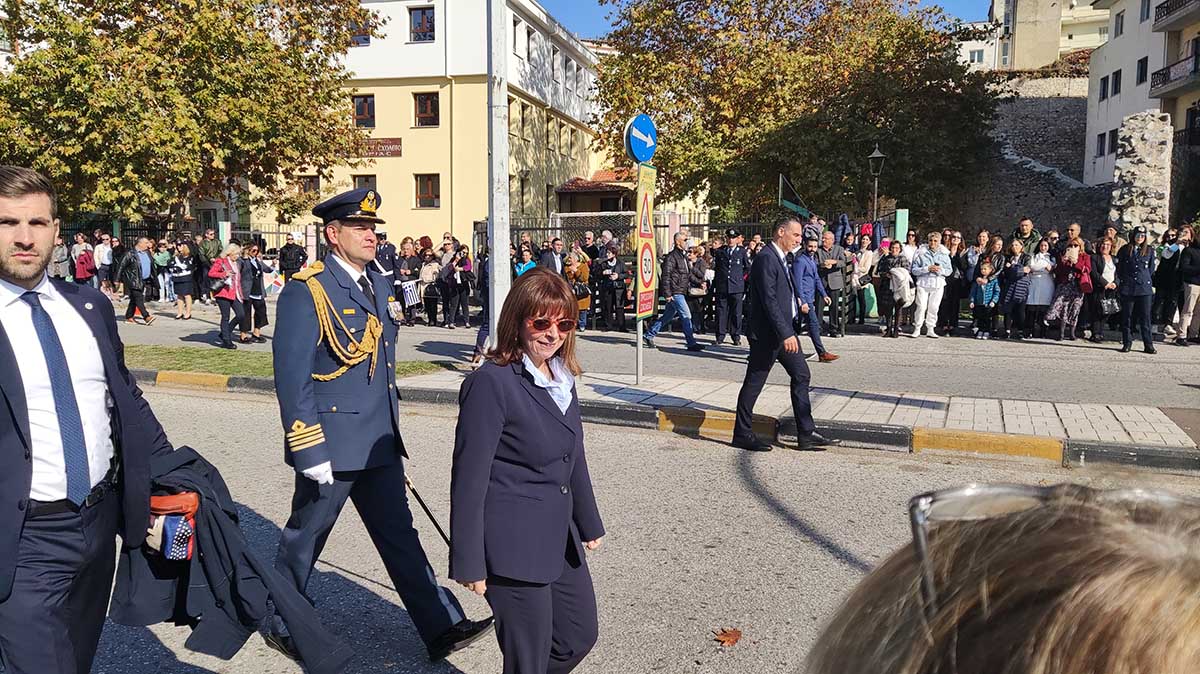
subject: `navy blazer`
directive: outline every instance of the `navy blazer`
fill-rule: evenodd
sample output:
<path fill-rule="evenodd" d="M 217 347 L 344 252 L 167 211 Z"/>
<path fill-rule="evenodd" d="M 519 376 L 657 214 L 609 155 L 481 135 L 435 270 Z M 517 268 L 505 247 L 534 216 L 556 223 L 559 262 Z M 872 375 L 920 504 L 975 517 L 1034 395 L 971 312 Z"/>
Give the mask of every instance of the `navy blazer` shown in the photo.
<path fill-rule="evenodd" d="M 566 269 L 566 265 L 565 260 L 567 253 L 566 251 L 559 255 L 561 268 L 561 271 L 556 271 L 554 257 L 555 253 L 551 250 L 542 252 L 536 263 L 537 266 L 544 267 L 565 277 Z"/>
<path fill-rule="evenodd" d="M 90 287 L 53 279 L 55 287 L 86 321 L 98 345 L 113 406 L 112 415 L 114 449 L 120 461 L 119 481 L 123 500 L 123 520 L 120 534 L 125 548 L 137 548 L 143 543 L 149 521 L 150 465 L 152 456 L 170 453 L 173 449 L 138 386 L 126 367 L 112 304 L 104 294 Z M 15 550 L 24 524 L 32 478 L 31 443 L 27 402 L 15 355 L 5 330 L 0 326 L 0 389 L 7 404 L 0 411 L 0 550 L 7 551 L 0 555 L 0 601 L 7 599 L 11 592 L 16 562 Z"/>
<path fill-rule="evenodd" d="M 464 380 L 460 393 L 451 481 L 451 541 L 449 577 L 462 582 L 478 581 L 494 575 L 532 583 L 549 583 L 561 577 L 569 544 L 583 560 L 581 541 L 598 540 L 605 532 L 594 496 L 585 455 L 582 423 L 577 394 L 564 416 L 546 390 L 538 387 L 520 362 L 504 367 L 488 361 Z"/>
<path fill-rule="evenodd" d="M 369 299 L 336 260 L 328 259 L 315 277 L 329 299 L 335 316 L 331 316 L 337 338 L 344 348 L 349 342 L 338 323 L 339 318 L 358 340 L 362 335 L 371 314 L 379 317 L 383 327 L 379 357 L 372 377 L 370 358 L 330 381 L 316 381 L 312 375 L 329 375 L 342 366 L 326 343 L 318 343 L 320 332 L 312 294 L 305 282 L 287 282 L 278 300 L 273 355 L 274 378 L 285 436 L 285 462 L 300 472 L 330 460 L 335 471 L 351 471 L 391 464 L 405 452 L 399 428 L 399 397 L 395 387 L 395 341 L 398 328 L 388 312 L 388 300 L 394 297 L 392 281 L 372 270 L 367 271 L 376 297 Z"/>
<path fill-rule="evenodd" d="M 743 246 L 734 247 L 726 245 L 712 251 L 714 262 L 714 278 L 715 292 L 719 294 L 737 294 L 745 292 L 745 277 L 750 261 L 747 249 Z"/>
<path fill-rule="evenodd" d="M 780 258 L 774 246 L 769 242 L 754 258 L 750 274 L 750 299 L 748 329 L 747 334 L 749 339 L 762 342 L 773 348 L 795 334 L 793 306 L 798 310 L 791 280 L 791 271 L 784 260 Z"/>
<path fill-rule="evenodd" d="M 1148 255 L 1140 255 L 1136 245 L 1131 242 L 1122 247 L 1116 256 L 1118 287 L 1121 296 L 1147 296 L 1153 294 L 1152 280 L 1155 269 L 1156 255 L 1153 247 L 1148 247 Z"/>
<path fill-rule="evenodd" d="M 797 296 L 803 304 L 815 305 L 815 300 L 818 295 L 823 298 L 829 296 L 820 277 L 816 258 L 805 253 L 800 253 L 795 256 L 795 261 L 792 268 L 793 280 Z"/>

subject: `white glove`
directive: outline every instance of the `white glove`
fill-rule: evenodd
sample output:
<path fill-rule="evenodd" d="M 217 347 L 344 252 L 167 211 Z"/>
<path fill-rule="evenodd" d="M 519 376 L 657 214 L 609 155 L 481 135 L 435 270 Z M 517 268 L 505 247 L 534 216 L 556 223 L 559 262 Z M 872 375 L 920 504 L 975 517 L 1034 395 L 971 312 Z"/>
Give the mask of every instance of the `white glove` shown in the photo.
<path fill-rule="evenodd" d="M 151 525 L 147 530 L 147 535 L 145 543 L 150 549 L 157 551 L 161 551 L 163 530 L 165 517 L 154 517 Z"/>
<path fill-rule="evenodd" d="M 332 485 L 334 480 L 331 462 L 327 461 L 323 463 L 308 469 L 303 470 L 302 474 L 306 477 L 321 484 L 327 484 Z"/>

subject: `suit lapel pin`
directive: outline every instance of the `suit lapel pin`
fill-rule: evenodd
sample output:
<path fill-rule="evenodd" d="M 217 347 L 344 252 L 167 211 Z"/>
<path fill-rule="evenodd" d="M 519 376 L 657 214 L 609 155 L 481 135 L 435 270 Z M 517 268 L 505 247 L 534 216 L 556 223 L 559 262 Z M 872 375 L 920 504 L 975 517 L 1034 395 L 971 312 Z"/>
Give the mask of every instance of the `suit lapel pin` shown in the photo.
<path fill-rule="evenodd" d="M 88 310 L 92 310 L 94 308 L 92 303 L 88 302 L 90 303 L 85 303 L 84 307 Z"/>

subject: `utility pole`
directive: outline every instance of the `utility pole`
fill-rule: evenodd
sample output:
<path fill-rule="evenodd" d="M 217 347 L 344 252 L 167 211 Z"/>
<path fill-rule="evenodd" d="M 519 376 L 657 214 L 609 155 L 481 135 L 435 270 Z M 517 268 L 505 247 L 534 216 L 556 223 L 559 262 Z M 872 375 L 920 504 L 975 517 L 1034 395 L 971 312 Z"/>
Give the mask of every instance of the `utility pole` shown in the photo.
<path fill-rule="evenodd" d="M 511 276 L 509 210 L 509 171 L 507 53 L 506 25 L 508 24 L 506 0 L 488 0 L 487 30 L 489 46 L 488 65 L 489 147 L 489 183 L 490 187 L 488 229 L 489 265 L 489 319 L 490 342 L 494 343 L 500 313 L 511 286 Z"/>

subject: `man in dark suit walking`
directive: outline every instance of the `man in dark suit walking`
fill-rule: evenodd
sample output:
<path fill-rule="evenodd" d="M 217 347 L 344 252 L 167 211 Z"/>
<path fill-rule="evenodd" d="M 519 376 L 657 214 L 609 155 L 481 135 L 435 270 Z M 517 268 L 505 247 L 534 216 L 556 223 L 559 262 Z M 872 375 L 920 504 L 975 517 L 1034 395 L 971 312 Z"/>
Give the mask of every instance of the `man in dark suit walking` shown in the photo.
<path fill-rule="evenodd" d="M 717 305 L 717 345 L 724 342 L 726 334 L 731 335 L 734 346 L 741 345 L 743 306 L 745 290 L 745 277 L 750 264 L 749 252 L 743 245 L 744 237 L 738 230 L 731 228 L 726 231 L 727 245 L 714 249 L 712 253 L 715 264 L 715 276 L 714 280 Z"/>
<path fill-rule="evenodd" d="M 790 375 L 790 394 L 799 436 L 797 449 L 812 451 L 840 443 L 816 432 L 812 416 L 809 392 L 810 372 L 799 344 L 796 325 L 800 311 L 792 274 L 796 248 L 801 244 L 803 225 L 793 217 L 776 222 L 773 241 L 765 246 L 755 258 L 750 272 L 749 355 L 746 375 L 738 398 L 733 443 L 735 447 L 755 451 L 769 451 L 772 447 L 756 438 L 752 424 L 753 409 L 771 369 L 777 360 Z"/>
<path fill-rule="evenodd" d="M 125 365 L 112 305 L 100 290 L 47 278 L 46 271 L 60 229 L 55 190 L 47 178 L 27 168 L 0 165 L 0 399 L 0 551 L 0 671 L 21 674 L 81 674 L 90 671 L 105 618 L 114 572 L 116 534 L 129 549 L 143 545 L 149 524 L 150 464 L 153 456 L 170 453 L 173 449 Z"/>
<path fill-rule="evenodd" d="M 291 515 L 281 534 L 275 567 L 304 593 L 318 557 L 347 499 L 352 500 L 433 662 L 471 643 L 491 627 L 491 619 L 470 621 L 452 593 L 439 585 L 419 540 L 405 493 L 406 480 L 402 458 L 407 456 L 400 433 L 399 397 L 395 385 L 395 347 L 398 322 L 404 317 L 389 279 L 372 269 L 377 241 L 374 230 L 381 198 L 374 190 L 360 189 L 335 196 L 312 209 L 321 220 L 330 255 L 295 275 L 282 291 L 278 302 L 273 357 L 276 388 L 286 440 L 285 462 L 296 471 Z M 265 637 L 269 646 L 295 659 L 297 648 L 279 619 Z"/>
<path fill-rule="evenodd" d="M 561 276 L 565 276 L 564 243 L 561 238 L 556 237 L 551 242 L 551 249 L 542 253 L 537 263 L 537 266 L 547 268 Z"/>

